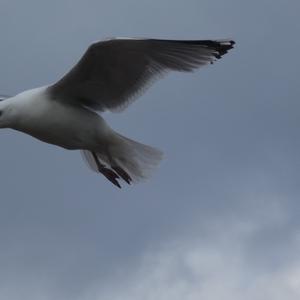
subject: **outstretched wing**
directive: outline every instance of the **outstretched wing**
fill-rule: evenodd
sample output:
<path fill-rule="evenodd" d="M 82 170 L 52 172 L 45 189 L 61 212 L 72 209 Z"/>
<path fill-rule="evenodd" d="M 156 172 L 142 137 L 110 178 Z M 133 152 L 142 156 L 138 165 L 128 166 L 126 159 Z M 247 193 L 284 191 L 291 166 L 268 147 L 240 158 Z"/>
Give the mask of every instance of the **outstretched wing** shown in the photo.
<path fill-rule="evenodd" d="M 92 44 L 80 60 L 63 78 L 53 85 L 48 87 L 48 91 L 51 97 L 56 100 L 68 102 L 72 104 L 85 106 L 95 110 L 103 111 L 106 110 L 123 110 L 141 92 L 145 90 L 153 80 L 170 70 L 179 71 L 190 71 L 207 64 L 212 63 L 223 56 L 229 50 L 233 48 L 234 42 L 230 40 L 169 40 L 147 39 L 110 39 L 112 40 L 102 41 Z"/>

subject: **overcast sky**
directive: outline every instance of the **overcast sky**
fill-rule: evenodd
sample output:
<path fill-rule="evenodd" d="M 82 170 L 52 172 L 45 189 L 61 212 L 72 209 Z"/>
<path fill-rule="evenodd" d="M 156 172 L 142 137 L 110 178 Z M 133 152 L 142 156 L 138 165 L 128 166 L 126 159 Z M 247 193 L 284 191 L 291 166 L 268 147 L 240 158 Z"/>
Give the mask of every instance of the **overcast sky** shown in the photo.
<path fill-rule="evenodd" d="M 11 300 L 200 300 L 265 300 L 300 299 L 300 148 L 299 129 L 300 123 L 299 0 L 164 0 L 84 1 L 74 0 L 28 1 L 0 0 L 0 93 L 13 95 L 23 90 L 54 82 L 76 62 L 91 42 L 113 36 L 122 36 L 188 39 L 233 38 L 237 43 L 236 48 L 221 60 L 192 74 L 172 74 L 156 84 L 122 114 L 104 114 L 112 127 L 128 137 L 164 150 L 165 159 L 148 182 L 119 190 L 102 177 L 90 171 L 81 159 L 79 152 L 66 150 L 40 142 L 26 135 L 8 130 L 1 130 L 0 259 L 0 299 Z"/>

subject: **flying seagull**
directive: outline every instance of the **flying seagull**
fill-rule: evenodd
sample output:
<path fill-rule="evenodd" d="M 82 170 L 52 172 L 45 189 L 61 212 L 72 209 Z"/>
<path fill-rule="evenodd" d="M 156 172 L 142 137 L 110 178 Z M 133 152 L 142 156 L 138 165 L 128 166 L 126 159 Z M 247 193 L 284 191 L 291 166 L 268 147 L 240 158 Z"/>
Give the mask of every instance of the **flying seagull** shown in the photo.
<path fill-rule="evenodd" d="M 102 174 L 117 187 L 122 188 L 118 180 L 122 180 L 129 184 L 145 179 L 162 158 L 162 152 L 154 148 L 132 140 L 123 136 L 111 129 L 99 113 L 107 110 L 112 111 L 122 111 L 154 81 L 169 71 L 177 71 L 188 72 L 205 65 L 210 64 L 219 59 L 231 49 L 235 43 L 231 40 L 176 40 L 116 38 L 93 43 L 76 65 L 56 83 L 49 85 L 25 91 L 13 97 L 0 96 L 0 128 L 11 128 L 28 134 L 42 141 L 71 150 L 80 150 L 89 167 L 94 171 Z"/>

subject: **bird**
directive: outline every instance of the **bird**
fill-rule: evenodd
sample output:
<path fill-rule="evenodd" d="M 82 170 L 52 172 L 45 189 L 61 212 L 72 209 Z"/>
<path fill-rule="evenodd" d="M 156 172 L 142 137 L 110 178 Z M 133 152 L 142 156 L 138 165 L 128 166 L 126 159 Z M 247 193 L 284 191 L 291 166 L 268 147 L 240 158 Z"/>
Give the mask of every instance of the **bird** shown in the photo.
<path fill-rule="evenodd" d="M 121 188 L 120 182 L 130 184 L 139 182 L 149 177 L 162 158 L 162 152 L 155 148 L 130 139 L 113 130 L 106 122 L 101 113 L 105 111 L 121 112 L 148 88 L 155 81 L 170 71 L 190 72 L 200 67 L 213 63 L 234 47 L 235 42 L 231 39 L 213 40 L 179 40 L 144 38 L 111 38 L 92 43 L 74 67 L 55 83 L 24 91 L 14 96 L 0 96 L 0 128 L 9 128 L 22 132 L 42 141 L 70 150 L 79 150 L 90 169 L 104 176 L 117 187 Z"/>

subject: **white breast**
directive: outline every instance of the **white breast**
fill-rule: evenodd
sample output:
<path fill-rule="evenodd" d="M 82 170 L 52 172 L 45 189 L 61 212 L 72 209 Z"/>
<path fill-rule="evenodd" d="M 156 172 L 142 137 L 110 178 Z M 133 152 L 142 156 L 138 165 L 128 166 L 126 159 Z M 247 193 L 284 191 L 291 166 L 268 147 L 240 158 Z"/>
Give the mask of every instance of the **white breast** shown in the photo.
<path fill-rule="evenodd" d="M 91 148 L 95 142 L 109 130 L 104 120 L 96 113 L 79 106 L 66 105 L 61 102 L 49 98 L 46 92 L 46 87 L 42 87 L 24 92 L 13 98 L 16 118 L 15 124 L 12 127 L 17 130 L 28 134 L 45 142 L 57 145 L 69 149 L 82 149 Z"/>

